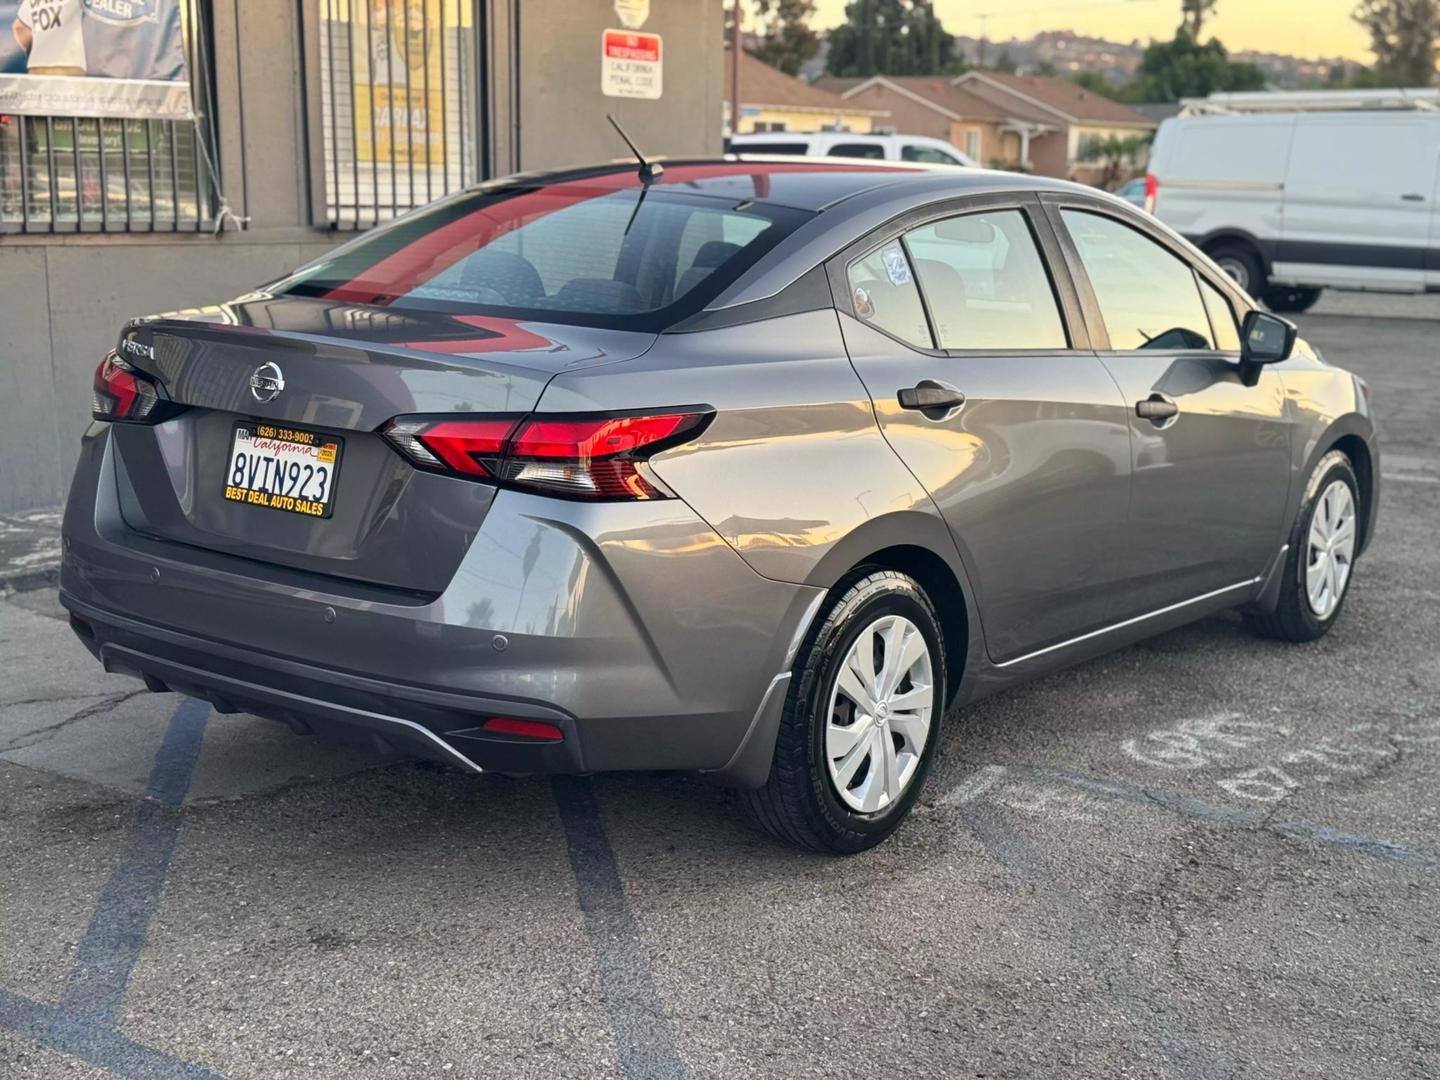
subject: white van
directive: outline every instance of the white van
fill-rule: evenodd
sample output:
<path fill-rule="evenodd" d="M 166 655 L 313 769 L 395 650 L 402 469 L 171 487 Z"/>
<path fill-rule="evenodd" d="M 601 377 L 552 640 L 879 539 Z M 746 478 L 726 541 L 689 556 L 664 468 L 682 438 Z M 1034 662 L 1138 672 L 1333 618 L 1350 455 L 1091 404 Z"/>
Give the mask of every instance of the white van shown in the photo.
<path fill-rule="evenodd" d="M 1146 208 L 1208 253 L 1246 290 L 1278 311 L 1303 311 L 1315 302 L 1323 287 L 1409 293 L 1440 290 L 1440 110 L 1440 92 L 1423 90 L 1277 94 L 1223 94 L 1187 104 L 1186 112 L 1161 124 L 1151 153 L 1146 192 Z"/>
<path fill-rule="evenodd" d="M 941 139 L 925 136 L 889 134 L 880 135 L 839 132 L 797 133 L 743 134 L 733 136 L 726 141 L 726 152 L 744 153 L 843 157 L 976 167 L 976 162 L 953 145 Z"/>

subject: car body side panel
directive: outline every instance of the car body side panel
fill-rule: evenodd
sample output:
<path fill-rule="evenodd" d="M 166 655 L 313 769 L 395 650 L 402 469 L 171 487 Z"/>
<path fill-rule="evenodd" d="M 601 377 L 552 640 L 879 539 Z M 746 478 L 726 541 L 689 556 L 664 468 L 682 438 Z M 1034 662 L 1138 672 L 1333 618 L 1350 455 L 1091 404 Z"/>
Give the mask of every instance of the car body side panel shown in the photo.
<path fill-rule="evenodd" d="M 1366 446 L 1369 466 L 1369 497 L 1363 509 L 1363 532 L 1359 542 L 1362 553 L 1373 537 L 1379 510 L 1381 482 L 1380 453 L 1366 384 L 1356 376 L 1322 362 L 1302 338 L 1290 360 L 1271 368 L 1283 382 L 1286 396 L 1286 410 L 1293 428 L 1290 459 L 1292 473 L 1284 524 L 1285 533 L 1298 512 L 1306 481 L 1320 458 L 1346 436 L 1360 440 Z"/>
<path fill-rule="evenodd" d="M 717 409 L 716 419 L 697 440 L 660 454 L 652 462 L 652 470 L 720 534 L 758 573 L 774 580 L 829 587 L 846 567 L 837 568 L 825 556 L 861 526 L 893 514 L 937 514 L 929 496 L 887 445 L 877 426 L 870 399 L 847 358 L 833 309 L 692 334 L 665 335 L 646 356 L 589 371 L 560 374 L 543 394 L 538 410 L 560 412 L 705 404 Z"/>
<path fill-rule="evenodd" d="M 1082 352 L 1001 356 L 943 356 L 916 352 L 847 314 L 840 316 L 853 362 L 871 390 L 886 439 L 933 498 L 949 524 L 979 602 L 990 655 L 1000 661 L 1101 626 L 1108 620 L 1124 545 L 1130 498 L 1130 455 L 1126 416 L 1116 385 L 1093 354 Z M 952 416 L 936 418 L 898 406 L 897 391 L 927 378 L 958 387 L 966 396 L 966 403 Z"/>

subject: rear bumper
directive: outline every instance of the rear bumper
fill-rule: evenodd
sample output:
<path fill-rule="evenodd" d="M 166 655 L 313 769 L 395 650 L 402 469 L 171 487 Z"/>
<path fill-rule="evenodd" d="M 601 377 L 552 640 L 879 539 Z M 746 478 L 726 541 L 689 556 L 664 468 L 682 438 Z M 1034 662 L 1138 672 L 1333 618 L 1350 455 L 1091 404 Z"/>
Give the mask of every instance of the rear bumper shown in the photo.
<path fill-rule="evenodd" d="M 773 747 L 768 716 L 778 708 L 775 679 L 789 667 L 820 590 L 762 579 L 682 502 L 586 504 L 501 492 L 451 582 L 437 598 L 407 596 L 322 575 L 297 572 L 142 535 L 129 528 L 118 511 L 117 463 L 102 425 L 86 436 L 66 512 L 60 600 L 77 617 L 76 632 L 107 668 L 209 700 L 221 711 L 245 711 L 286 721 L 299 729 L 349 736 L 471 768 L 524 772 L 583 772 L 628 769 L 702 769 L 750 784 Z M 564 740 L 546 743 L 478 731 L 494 716 L 542 720 L 562 729 Z"/>

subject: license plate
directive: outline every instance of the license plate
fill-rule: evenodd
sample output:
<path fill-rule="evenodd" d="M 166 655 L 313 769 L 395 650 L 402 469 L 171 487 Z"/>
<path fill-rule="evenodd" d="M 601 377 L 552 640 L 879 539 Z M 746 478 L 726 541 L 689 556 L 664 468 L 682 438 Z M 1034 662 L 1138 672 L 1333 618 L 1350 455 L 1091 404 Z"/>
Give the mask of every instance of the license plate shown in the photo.
<path fill-rule="evenodd" d="M 328 518 L 332 511 L 334 490 L 342 449 L 342 441 L 334 436 L 262 423 L 240 422 L 235 426 L 223 494 L 227 500 L 318 518 Z"/>

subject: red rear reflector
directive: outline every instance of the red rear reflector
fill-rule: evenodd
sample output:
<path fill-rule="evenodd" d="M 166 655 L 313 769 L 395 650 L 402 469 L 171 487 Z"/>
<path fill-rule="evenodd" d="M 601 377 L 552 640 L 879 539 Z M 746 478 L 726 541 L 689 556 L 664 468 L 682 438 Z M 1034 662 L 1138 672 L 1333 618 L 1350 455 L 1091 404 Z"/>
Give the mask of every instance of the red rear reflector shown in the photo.
<path fill-rule="evenodd" d="M 563 732 L 558 726 L 544 722 L 529 720 L 506 718 L 491 718 L 486 720 L 482 726 L 484 730 L 498 734 L 512 735 L 550 742 L 563 741 Z"/>

